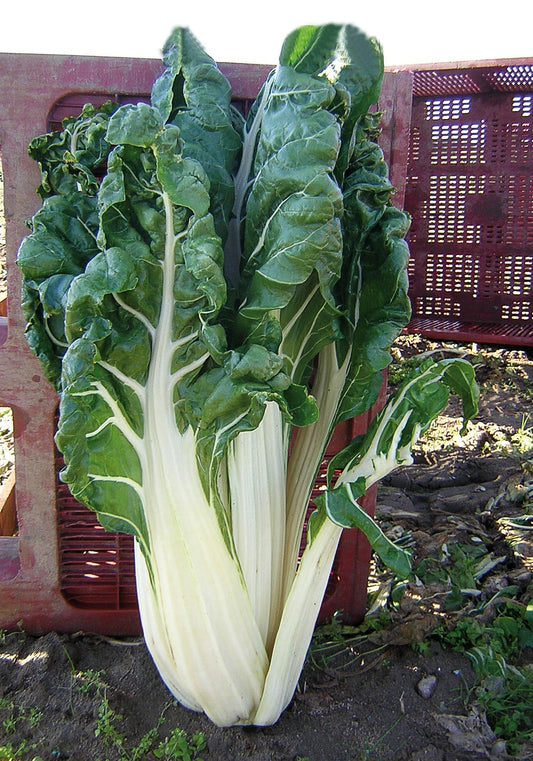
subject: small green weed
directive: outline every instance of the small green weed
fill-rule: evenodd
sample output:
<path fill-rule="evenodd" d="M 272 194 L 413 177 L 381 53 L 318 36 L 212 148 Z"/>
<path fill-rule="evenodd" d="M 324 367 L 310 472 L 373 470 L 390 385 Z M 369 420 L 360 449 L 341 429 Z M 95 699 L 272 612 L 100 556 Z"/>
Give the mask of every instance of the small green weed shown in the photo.
<path fill-rule="evenodd" d="M 317 627 L 313 636 L 307 656 L 307 663 L 312 669 L 321 670 L 334 669 L 339 672 L 355 666 L 358 660 L 363 657 L 367 658 L 386 649 L 386 644 L 370 649 L 366 646 L 369 634 L 383 627 L 385 623 L 379 616 L 369 617 L 361 626 L 352 626 L 343 624 L 335 615 L 332 620 Z"/>
<path fill-rule="evenodd" d="M 173 761 L 203 761 L 198 754 L 207 748 L 204 734 L 196 731 L 189 742 L 184 730 L 176 728 L 166 737 L 160 740 L 160 730 L 165 720 L 165 713 L 176 701 L 170 701 L 163 709 L 155 726 L 146 732 L 136 744 L 132 744 L 119 727 L 124 717 L 115 711 L 111 705 L 108 696 L 109 688 L 105 680 L 105 670 L 86 669 L 82 671 L 76 671 L 67 651 L 65 650 L 71 665 L 71 710 L 73 689 L 82 694 L 94 692 L 99 700 L 95 732 L 95 736 L 101 739 L 106 747 L 113 748 L 119 755 L 119 761 L 144 761 L 150 753 L 154 758 L 169 759 Z"/>
<path fill-rule="evenodd" d="M 113 746 L 122 752 L 124 744 L 124 738 L 117 728 L 116 723 L 122 721 L 122 716 L 118 714 L 110 707 L 107 695 L 107 690 L 104 688 L 100 704 L 98 708 L 97 725 L 95 731 L 95 737 L 102 737 L 105 744 L 109 746 Z"/>
<path fill-rule="evenodd" d="M 203 761 L 198 754 L 207 748 L 204 734 L 198 731 L 194 733 L 190 742 L 188 740 L 185 731 L 181 729 L 174 729 L 169 736 L 165 738 L 153 752 L 154 756 L 159 759 L 173 759 L 176 761 Z"/>
<path fill-rule="evenodd" d="M 346 646 L 346 640 L 343 629 L 343 625 L 337 617 L 333 616 L 332 620 L 317 627 L 314 633 L 307 656 L 308 663 L 318 669 L 327 668 L 331 657 L 335 655 Z"/>
<path fill-rule="evenodd" d="M 525 414 L 522 418 L 521 424 L 519 428 L 511 437 L 511 443 L 515 451 L 521 455 L 529 453 L 533 451 L 533 426 L 528 425 L 529 416 Z"/>
<path fill-rule="evenodd" d="M 23 707 L 16 705 L 13 700 L 4 698 L 0 700 L 0 716 L 2 716 L 1 725 L 5 736 L 13 735 L 19 728 L 19 725 L 26 723 L 30 728 L 34 728 L 41 722 L 43 714 L 39 708 L 31 707 L 28 711 Z M 29 744 L 27 740 L 24 740 L 15 746 L 12 742 L 6 742 L 0 745 L 0 761 L 17 761 L 28 758 L 27 754 L 37 748 L 35 743 Z"/>
<path fill-rule="evenodd" d="M 176 728 L 167 736 L 163 740 L 159 740 L 159 730 L 165 720 L 165 712 L 174 702 L 167 704 L 160 715 L 156 725 L 145 734 L 136 745 L 129 745 L 127 737 L 121 732 L 119 725 L 123 717 L 111 708 L 107 695 L 107 688 L 98 688 L 101 701 L 99 706 L 95 736 L 101 737 L 105 745 L 114 748 L 119 754 L 119 761 L 143 761 L 150 751 L 155 758 L 166 759 L 173 761 L 203 761 L 198 754 L 206 748 L 205 736 L 200 732 L 195 732 L 189 742 L 184 730 Z"/>
<path fill-rule="evenodd" d="M 495 556 L 487 550 L 484 544 L 472 544 L 458 543 L 443 546 L 440 555 L 436 557 L 429 557 L 421 562 L 416 569 L 416 576 L 427 585 L 436 582 L 447 585 L 448 591 L 444 605 L 446 611 L 458 610 L 462 607 L 465 596 L 475 595 L 479 580 L 504 559 Z"/>
<path fill-rule="evenodd" d="M 27 749 L 27 744 L 25 740 L 18 745 L 14 746 L 9 742 L 0 746 L 0 761 L 22 761 L 23 755 Z"/>
<path fill-rule="evenodd" d="M 97 724 L 94 736 L 102 738 L 106 746 L 115 748 L 120 754 L 120 761 L 142 761 L 153 747 L 158 737 L 158 731 L 164 720 L 163 713 L 159 718 L 156 726 L 150 729 L 135 746 L 128 747 L 127 739 L 118 728 L 118 724 L 122 721 L 123 717 L 112 709 L 107 698 L 107 692 L 105 688 L 100 692 L 101 700 L 98 711 Z"/>
<path fill-rule="evenodd" d="M 13 734 L 20 723 L 27 722 L 31 728 L 36 727 L 42 719 L 43 714 L 40 709 L 32 707 L 27 711 L 24 707 L 18 706 L 11 700 L 4 698 L 0 700 L 0 712 L 7 715 L 2 719 L 1 724 L 6 735 Z"/>
<path fill-rule="evenodd" d="M 533 668 L 517 669 L 501 661 L 500 666 L 500 675 L 489 676 L 483 680 L 477 694 L 477 701 L 485 711 L 489 723 L 496 735 L 506 741 L 508 752 L 512 754 L 518 754 L 523 743 L 528 742 L 533 742 L 533 717 L 531 711 L 533 704 Z"/>
<path fill-rule="evenodd" d="M 91 688 L 103 685 L 102 680 L 103 670 L 96 671 L 92 669 L 88 669 L 83 671 L 79 671 L 74 674 L 76 681 L 77 679 L 76 688 L 81 693 L 90 693 Z"/>
<path fill-rule="evenodd" d="M 73 694 L 74 690 L 83 695 L 87 695 L 94 691 L 99 694 L 101 690 L 105 691 L 106 686 L 103 680 L 104 670 L 87 669 L 82 671 L 76 671 L 67 650 L 64 649 L 71 666 L 70 699 L 70 710 L 73 716 L 75 711 L 74 707 Z"/>
<path fill-rule="evenodd" d="M 523 743 L 533 741 L 533 718 L 531 712 L 533 701 L 533 666 L 516 666 L 524 647 L 533 647 L 533 602 L 526 606 L 512 600 L 495 601 L 499 610 L 493 621 L 487 625 L 474 616 L 463 616 L 452 631 L 435 630 L 434 634 L 440 637 L 443 644 L 463 653 L 471 660 L 476 676 L 476 683 L 474 687 L 475 699 L 484 710 L 490 725 L 497 736 L 506 741 L 509 753 L 517 754 Z"/>
<path fill-rule="evenodd" d="M 484 449 L 494 452 L 499 452 L 519 460 L 524 463 L 530 463 L 533 456 L 533 425 L 529 425 L 529 415 L 523 415 L 519 428 L 512 432 L 501 430 L 494 432 L 494 440 L 492 444 L 486 443 Z"/>
<path fill-rule="evenodd" d="M 32 729 L 39 725 L 43 717 L 42 709 L 31 707 L 27 715 L 28 721 Z"/>
<path fill-rule="evenodd" d="M 4 629 L 0 629 L 0 645 L 5 645 L 9 638 L 24 636 L 24 633 L 22 627 L 23 621 L 17 621 L 18 631 L 9 631 Z"/>
<path fill-rule="evenodd" d="M 7 712 L 7 716 L 2 719 L 2 726 L 6 734 L 13 733 L 16 727 L 17 719 L 15 715 L 15 706 L 13 701 L 6 699 L 2 699 L 0 702 L 0 710 L 3 714 Z"/>
<path fill-rule="evenodd" d="M 517 754 L 523 744 L 533 741 L 533 718 L 531 712 L 533 701 L 533 667 L 519 665 L 525 647 L 533 648 L 533 602 L 523 603 L 517 600 L 518 587 L 512 585 L 499 590 L 490 600 L 474 602 L 480 598 L 480 580 L 505 559 L 492 554 L 483 543 L 470 544 L 458 543 L 444 546 L 438 558 L 428 557 L 415 569 L 416 577 L 426 584 L 436 583 L 448 590 L 442 607 L 458 615 L 452 630 L 445 623 L 433 630 L 432 637 L 437 638 L 443 646 L 463 653 L 472 662 L 476 681 L 468 690 L 468 701 L 477 703 L 484 712 L 491 727 L 499 739 L 505 740 L 509 754 Z M 524 528 L 529 528 L 529 516 L 524 516 Z M 511 526 L 518 528 L 517 522 L 515 517 Z M 504 526 L 511 531 L 507 521 Z"/>
<path fill-rule="evenodd" d="M 518 658 L 523 648 L 527 646 L 533 647 L 533 603 L 526 606 L 512 600 L 496 600 L 495 604 L 500 606 L 500 610 L 490 625 L 480 621 L 474 616 L 465 616 L 460 619 L 453 630 L 449 632 L 435 631 L 441 636 L 442 642 L 456 650 L 476 653 L 477 651 L 491 653 L 491 657 L 500 656 L 506 660 L 512 661 Z M 487 672 L 487 667 L 483 660 L 477 662 L 474 656 L 472 657 L 475 670 L 481 673 Z"/>
<path fill-rule="evenodd" d="M 401 385 L 412 373 L 418 366 L 421 360 L 418 356 L 416 356 L 409 358 L 403 358 L 400 360 L 397 359 L 390 364 L 388 370 L 387 382 L 390 387 L 395 387 Z"/>

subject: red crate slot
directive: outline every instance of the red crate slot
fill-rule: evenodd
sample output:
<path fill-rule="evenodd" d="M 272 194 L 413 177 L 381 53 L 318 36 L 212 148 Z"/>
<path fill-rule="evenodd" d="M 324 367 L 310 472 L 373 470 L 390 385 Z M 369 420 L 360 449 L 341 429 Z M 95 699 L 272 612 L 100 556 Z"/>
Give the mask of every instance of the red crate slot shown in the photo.
<path fill-rule="evenodd" d="M 412 320 L 407 330 L 435 338 L 533 346 L 533 175 L 533 66 L 524 64 L 512 66 L 473 67 L 465 70 L 429 70 L 414 72 L 410 149 L 404 208 L 413 216 L 409 239 L 411 254 L 409 269 Z"/>

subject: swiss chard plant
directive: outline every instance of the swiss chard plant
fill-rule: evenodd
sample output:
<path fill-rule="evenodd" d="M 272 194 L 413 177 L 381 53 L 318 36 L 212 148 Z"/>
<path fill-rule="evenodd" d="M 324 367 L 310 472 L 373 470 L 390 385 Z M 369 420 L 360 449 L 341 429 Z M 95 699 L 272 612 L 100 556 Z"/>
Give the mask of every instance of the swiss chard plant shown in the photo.
<path fill-rule="evenodd" d="M 384 70 L 380 44 L 349 25 L 303 26 L 285 39 L 277 66 L 268 76 L 246 120 L 232 106 L 229 82 L 187 29 L 175 29 L 164 50 L 164 70 L 153 86 L 150 103 L 85 107 L 79 117 L 66 119 L 62 130 L 32 140 L 29 152 L 40 165 L 42 203 L 19 250 L 28 341 L 60 396 L 60 415 L 56 440 L 66 462 L 61 476 L 77 499 L 95 511 L 104 528 L 133 533 L 139 606 L 146 643 L 165 682 L 182 705 L 207 714 L 217 725 L 274 723 L 293 697 L 343 528 L 360 526 L 378 553 L 401 574 L 409 574 L 409 556 L 390 543 L 358 503 L 369 486 L 410 458 L 412 445 L 445 406 L 451 391 L 462 396 L 466 421 L 476 413 L 477 391 L 471 366 L 460 359 L 426 363 L 398 389 L 369 428 L 333 459 L 329 482 L 306 523 L 311 490 L 335 425 L 368 410 L 377 398 L 392 343 L 410 318 L 406 273 L 408 216 L 390 203 L 394 192 L 377 138 L 380 118 L 371 108 L 378 100 Z"/>

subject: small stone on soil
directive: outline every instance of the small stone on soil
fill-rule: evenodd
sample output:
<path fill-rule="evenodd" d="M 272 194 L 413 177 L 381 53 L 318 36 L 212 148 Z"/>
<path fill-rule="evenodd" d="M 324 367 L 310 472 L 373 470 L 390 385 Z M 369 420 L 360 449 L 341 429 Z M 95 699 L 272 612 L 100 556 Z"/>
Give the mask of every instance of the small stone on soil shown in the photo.
<path fill-rule="evenodd" d="M 417 691 L 423 698 L 428 699 L 432 696 L 435 690 L 437 683 L 437 677 L 433 675 L 428 675 L 420 680 L 417 685 Z"/>

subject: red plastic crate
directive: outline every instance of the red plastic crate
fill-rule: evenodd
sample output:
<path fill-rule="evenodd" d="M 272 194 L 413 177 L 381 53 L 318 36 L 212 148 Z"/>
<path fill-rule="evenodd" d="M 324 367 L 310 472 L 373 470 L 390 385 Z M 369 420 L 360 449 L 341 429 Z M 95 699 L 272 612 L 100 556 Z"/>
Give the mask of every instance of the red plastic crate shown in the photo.
<path fill-rule="evenodd" d="M 40 206 L 35 190 L 39 180 L 38 169 L 27 153 L 27 144 L 36 135 L 58 125 L 65 116 L 77 114 L 84 103 L 98 104 L 110 98 L 121 103 L 148 99 L 152 82 L 161 70 L 161 62 L 149 60 L 6 54 L 0 56 L 0 123 L 5 184 L 6 240 L 8 280 L 8 335 L 0 350 L 0 403 L 13 409 L 15 436 L 17 536 L 0 536 L 0 628 L 13 629 L 21 622 L 27 632 L 84 630 L 109 634 L 139 634 L 140 626 L 135 591 L 132 540 L 128 535 L 103 532 L 92 513 L 75 501 L 57 476 L 62 463 L 53 444 L 58 396 L 43 378 L 40 365 L 27 346 L 24 337 L 24 320 L 20 306 L 20 274 L 14 262 L 21 238 L 28 233 L 24 223 Z M 321 616 L 343 609 L 346 621 L 356 622 L 364 616 L 370 551 L 367 540 L 356 531 L 344 531 Z M 379 106 L 384 112 L 381 142 L 397 190 L 394 200 L 400 207 L 403 202 L 411 96 L 411 76 L 409 72 L 386 73 Z M 244 114 L 271 67 L 255 65 L 224 64 L 220 66 L 232 83 L 236 105 Z M 370 417 L 366 415 L 341 427 L 337 435 L 349 441 L 353 433 L 365 431 Z M 375 492 L 365 498 L 365 507 L 371 514 L 375 506 Z"/>
<path fill-rule="evenodd" d="M 409 239 L 411 254 L 409 269 L 410 292 L 413 314 L 408 330 L 439 339 L 533 346 L 533 60 L 517 62 L 421 69 L 414 71 L 410 149 L 404 208 L 413 216 Z"/>

